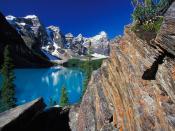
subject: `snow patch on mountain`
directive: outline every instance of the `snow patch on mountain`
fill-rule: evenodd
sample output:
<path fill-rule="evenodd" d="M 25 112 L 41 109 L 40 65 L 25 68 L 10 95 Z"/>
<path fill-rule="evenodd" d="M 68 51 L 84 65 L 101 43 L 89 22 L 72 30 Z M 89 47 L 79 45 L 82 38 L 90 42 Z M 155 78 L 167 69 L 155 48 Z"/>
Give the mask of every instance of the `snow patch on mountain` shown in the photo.
<path fill-rule="evenodd" d="M 56 49 L 60 48 L 64 48 L 65 46 L 65 37 L 62 33 L 59 27 L 55 26 L 52 25 L 52 26 L 47 27 L 46 30 L 49 37 L 49 39 L 53 45 Z"/>
<path fill-rule="evenodd" d="M 59 33 L 60 32 L 60 28 L 56 26 L 50 25 L 52 26 L 47 27 L 48 30 L 51 30 Z"/>
<path fill-rule="evenodd" d="M 68 33 L 64 36 L 67 38 L 73 38 L 74 37 L 72 33 Z"/>
<path fill-rule="evenodd" d="M 17 18 L 11 15 L 7 15 L 9 16 L 6 16 L 6 19 L 10 21 L 14 20 L 15 19 Z"/>
<path fill-rule="evenodd" d="M 95 42 L 100 40 L 103 39 L 107 39 L 107 33 L 103 31 L 101 32 L 97 35 L 93 37 L 90 38 L 91 42 Z"/>
<path fill-rule="evenodd" d="M 27 19 L 37 19 L 39 18 L 35 15 L 27 15 L 27 16 L 23 18 Z"/>

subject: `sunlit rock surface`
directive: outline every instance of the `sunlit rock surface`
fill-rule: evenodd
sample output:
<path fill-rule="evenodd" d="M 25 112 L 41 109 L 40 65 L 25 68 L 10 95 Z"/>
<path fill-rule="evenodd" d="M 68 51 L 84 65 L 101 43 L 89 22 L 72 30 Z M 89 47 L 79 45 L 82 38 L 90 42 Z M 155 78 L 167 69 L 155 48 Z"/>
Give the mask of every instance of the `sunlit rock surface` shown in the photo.
<path fill-rule="evenodd" d="M 111 49 L 110 58 L 103 63 L 102 67 L 98 71 L 94 72 L 81 104 L 80 107 L 72 108 L 70 111 L 70 126 L 73 131 L 110 131 L 114 130 L 127 131 L 175 131 L 175 72 L 174 47 L 175 11 L 175 4 L 174 2 L 166 14 L 164 22 L 159 34 L 157 36 L 156 41 L 150 39 L 150 42 L 144 41 L 131 31 L 131 27 L 129 26 L 125 28 L 125 33 L 120 41 L 113 41 L 111 44 Z"/>

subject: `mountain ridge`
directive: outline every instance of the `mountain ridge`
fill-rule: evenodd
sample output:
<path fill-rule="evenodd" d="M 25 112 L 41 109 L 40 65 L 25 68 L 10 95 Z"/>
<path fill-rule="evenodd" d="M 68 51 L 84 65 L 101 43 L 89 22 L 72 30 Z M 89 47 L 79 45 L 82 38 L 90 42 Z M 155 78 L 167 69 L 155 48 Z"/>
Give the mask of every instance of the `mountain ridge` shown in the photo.
<path fill-rule="evenodd" d="M 1 36 L 0 43 L 0 65 L 2 65 L 3 61 L 3 52 L 6 45 L 9 45 L 10 47 L 10 51 L 12 55 L 14 61 L 14 65 L 17 67 L 40 67 L 38 66 L 44 67 L 48 67 L 53 65 L 51 62 L 47 61 L 47 57 L 43 54 L 38 53 L 32 50 L 26 46 L 24 41 L 16 30 L 12 27 L 11 26 L 7 21 L 2 13 L 0 13 L 0 29 L 1 27 L 0 34 L 0 38 Z"/>
<path fill-rule="evenodd" d="M 7 16 L 6 17 L 6 18 L 11 25 L 17 30 L 27 44 L 28 47 L 34 49 L 42 48 L 51 53 L 58 49 L 70 49 L 75 53 L 73 54 L 82 55 L 86 55 L 87 53 L 87 48 L 89 45 L 88 41 L 92 41 L 92 46 L 94 53 L 100 53 L 98 54 L 108 55 L 109 51 L 108 52 L 109 46 L 108 47 L 109 39 L 104 31 L 102 31 L 97 35 L 93 37 L 86 38 L 80 34 L 79 35 L 74 37 L 72 33 L 63 34 L 59 27 L 53 25 L 46 27 L 42 24 L 39 18 L 35 15 L 30 15 L 23 17 L 15 17 L 11 15 Z M 57 51 L 59 52 L 58 55 L 61 51 Z"/>

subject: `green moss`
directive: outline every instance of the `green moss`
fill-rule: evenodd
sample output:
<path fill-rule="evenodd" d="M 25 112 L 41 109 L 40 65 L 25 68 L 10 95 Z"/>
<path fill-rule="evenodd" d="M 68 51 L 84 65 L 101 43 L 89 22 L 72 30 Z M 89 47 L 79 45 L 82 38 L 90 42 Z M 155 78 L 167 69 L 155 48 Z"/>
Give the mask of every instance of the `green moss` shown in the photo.
<path fill-rule="evenodd" d="M 148 21 L 147 21 L 142 24 L 140 24 L 136 22 L 132 28 L 131 30 L 135 32 L 139 31 L 150 32 L 154 32 L 158 33 L 158 31 L 159 31 L 163 21 L 163 17 L 156 17 L 158 18 Z"/>
<path fill-rule="evenodd" d="M 153 20 L 149 22 L 144 23 L 143 26 L 140 27 L 143 28 L 144 31 L 148 31 L 157 32 L 159 31 L 163 21 L 163 17 L 159 17 L 155 20 Z"/>

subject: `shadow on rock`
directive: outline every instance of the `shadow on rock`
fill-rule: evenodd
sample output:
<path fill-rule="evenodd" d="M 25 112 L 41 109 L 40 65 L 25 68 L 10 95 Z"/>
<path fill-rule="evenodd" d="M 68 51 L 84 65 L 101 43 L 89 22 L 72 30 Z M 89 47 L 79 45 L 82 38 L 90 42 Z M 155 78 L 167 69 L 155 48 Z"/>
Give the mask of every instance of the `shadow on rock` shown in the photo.
<path fill-rule="evenodd" d="M 64 109 L 56 107 L 51 107 L 53 108 L 46 109 L 46 110 L 42 112 L 37 114 L 30 123 L 26 129 L 28 131 L 70 131 L 69 122 L 69 109 Z"/>

